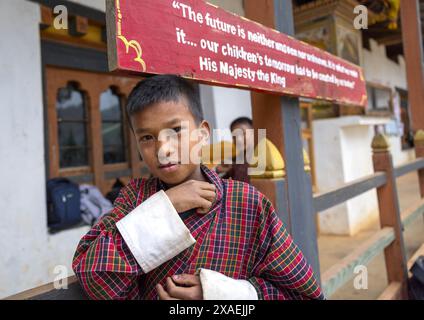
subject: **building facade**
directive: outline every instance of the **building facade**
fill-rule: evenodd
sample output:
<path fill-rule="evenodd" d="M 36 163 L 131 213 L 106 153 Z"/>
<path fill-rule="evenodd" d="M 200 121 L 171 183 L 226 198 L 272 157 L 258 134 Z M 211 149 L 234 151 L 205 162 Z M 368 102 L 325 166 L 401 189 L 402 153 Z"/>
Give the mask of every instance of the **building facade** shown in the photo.
<path fill-rule="evenodd" d="M 68 177 L 77 182 L 94 184 L 105 194 L 119 177 L 125 183 L 133 177 L 148 175 L 137 153 L 134 140 L 124 118 L 125 100 L 133 86 L 140 78 L 108 74 L 104 18 L 105 0 L 57 1 L 57 5 L 64 4 L 68 7 L 69 29 L 57 31 L 54 26 L 54 1 L 2 0 L 0 4 L 0 87 L 1 105 L 0 130 L 1 174 L 0 197 L 4 210 L 0 225 L 3 253 L 0 259 L 0 298 L 71 275 L 70 263 L 79 239 L 88 231 L 89 226 L 80 226 L 52 234 L 47 228 L 46 179 L 60 176 Z M 316 177 L 316 191 L 323 191 L 372 172 L 370 143 L 375 130 L 384 130 L 391 135 L 392 153 L 397 165 L 413 157 L 398 119 L 408 122 L 401 115 L 402 108 L 407 110 L 407 85 L 404 59 L 400 56 L 395 60 L 388 57 L 384 46 L 371 39 L 367 49 L 360 41 L 358 60 L 364 70 L 372 98 L 368 111 L 344 111 L 322 117 L 321 109 L 308 100 L 306 110 L 313 110 L 315 118 L 309 125 L 305 119 L 305 126 L 311 130 L 314 147 L 308 150 L 315 160 L 313 169 Z M 231 121 L 240 116 L 252 117 L 250 91 L 198 85 L 206 119 L 216 128 L 228 128 Z M 331 211 L 320 213 L 319 220 L 321 232 L 350 235 L 364 228 L 377 217 L 375 193 L 370 192 Z M 242 16 L 246 15 L 242 0 L 215 0 L 210 2 Z"/>

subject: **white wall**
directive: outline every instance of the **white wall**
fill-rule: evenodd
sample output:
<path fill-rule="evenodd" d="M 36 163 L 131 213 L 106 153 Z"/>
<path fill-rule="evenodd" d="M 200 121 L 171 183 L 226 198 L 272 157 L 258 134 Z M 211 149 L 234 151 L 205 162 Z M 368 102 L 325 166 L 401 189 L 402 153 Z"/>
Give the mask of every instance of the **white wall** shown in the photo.
<path fill-rule="evenodd" d="M 366 80 L 388 86 L 393 88 L 398 87 L 407 90 L 406 70 L 404 57 L 400 55 L 397 63 L 387 57 L 384 45 L 378 45 L 378 43 L 372 39 L 370 39 L 370 50 L 363 48 L 363 61 L 362 66 L 364 70 L 364 75 Z"/>
<path fill-rule="evenodd" d="M 373 126 L 386 123 L 388 119 L 371 118 L 356 116 L 325 119 L 314 121 L 313 132 L 315 140 L 314 149 L 316 160 L 316 175 L 319 192 L 324 192 L 338 187 L 346 183 L 370 174 L 373 172 L 371 153 L 371 144 L 374 134 Z M 320 233 L 328 234 L 352 235 L 374 223 L 378 217 L 376 194 L 374 189 L 350 200 L 342 204 L 319 213 L 318 217 Z"/>
<path fill-rule="evenodd" d="M 323 192 L 336 188 L 344 184 L 373 173 L 372 154 L 371 144 L 374 136 L 374 126 L 387 124 L 390 120 L 385 118 L 354 116 L 348 116 L 337 118 L 315 120 L 313 126 L 314 142 L 314 149 L 316 160 L 316 172 L 318 191 Z M 326 234 L 353 235 L 375 223 L 378 218 L 378 210 L 376 194 L 375 190 L 371 190 L 342 204 L 319 213 L 318 217 L 320 232 Z M 390 140 L 391 146 L 390 151 L 400 160 L 402 154 L 408 154 L 400 151 L 400 138 L 391 136 Z"/>
<path fill-rule="evenodd" d="M 75 229 L 52 236 L 48 235 L 46 218 L 44 129 L 42 91 L 42 83 L 39 30 L 39 5 L 32 2 L 21 0 L 14 1 L 0 1 L 0 30 L 2 39 L 0 43 L 0 113 L 0 200 L 2 211 L 0 222 L 0 298 L 52 281 L 56 278 L 53 270 L 56 265 L 62 264 L 70 268 L 71 259 L 78 241 L 88 228 Z"/>
<path fill-rule="evenodd" d="M 214 134 L 214 142 L 221 140 L 231 140 L 232 138 L 229 129 L 231 122 L 235 119 L 243 116 L 251 118 L 252 117 L 250 92 L 243 90 L 204 85 L 200 85 L 200 93 L 205 119 L 211 123 L 213 129 L 228 129 L 228 131 L 223 131 L 221 135 Z"/>
<path fill-rule="evenodd" d="M 206 0 L 206 2 L 213 4 L 223 9 L 241 16 L 244 16 L 244 13 L 243 0 Z"/>
<path fill-rule="evenodd" d="M 372 39 L 370 41 L 370 50 L 363 49 L 363 63 L 364 75 L 367 81 L 383 85 L 389 87 L 394 91 L 396 87 L 407 90 L 406 70 L 405 61 L 403 56 L 398 56 L 398 63 L 392 60 L 387 57 L 384 45 L 380 45 Z M 412 149 L 404 151 L 401 148 L 401 140 L 400 136 L 392 135 L 388 137 L 391 145 L 391 150 L 393 158 L 394 164 L 398 165 L 414 159 L 414 153 Z"/>
<path fill-rule="evenodd" d="M 340 132 L 341 138 L 341 154 L 343 158 L 343 170 L 345 182 L 349 182 L 370 174 L 374 172 L 373 168 L 371 146 L 372 140 L 374 136 L 374 129 L 372 125 L 356 125 L 344 126 Z M 347 208 L 349 215 L 349 225 L 350 233 L 354 234 L 361 230 L 366 228 L 377 221 L 378 217 L 376 190 L 371 190 L 346 202 Z"/>

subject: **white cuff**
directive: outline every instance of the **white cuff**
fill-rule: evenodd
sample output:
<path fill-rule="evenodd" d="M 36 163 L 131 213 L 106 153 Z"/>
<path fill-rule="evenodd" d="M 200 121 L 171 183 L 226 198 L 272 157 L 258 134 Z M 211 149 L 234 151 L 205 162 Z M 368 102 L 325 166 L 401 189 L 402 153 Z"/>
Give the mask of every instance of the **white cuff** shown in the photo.
<path fill-rule="evenodd" d="M 143 202 L 126 216 L 115 224 L 133 255 L 145 273 L 149 272 L 165 262 L 171 259 L 192 245 L 196 242 L 192 235 L 179 216 L 165 192 L 161 190 Z"/>
<path fill-rule="evenodd" d="M 199 269 L 198 272 L 200 276 L 204 300 L 258 300 L 258 295 L 254 286 L 248 280 L 238 280 L 225 276 L 225 275 L 215 271 L 206 269 Z"/>

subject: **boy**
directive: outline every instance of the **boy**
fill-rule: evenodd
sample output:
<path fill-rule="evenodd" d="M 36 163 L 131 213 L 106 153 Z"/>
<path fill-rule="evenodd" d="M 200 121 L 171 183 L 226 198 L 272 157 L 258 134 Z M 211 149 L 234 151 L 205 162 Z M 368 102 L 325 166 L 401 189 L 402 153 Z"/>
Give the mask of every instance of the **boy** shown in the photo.
<path fill-rule="evenodd" d="M 232 179 L 249 183 L 250 181 L 248 174 L 248 170 L 249 164 L 247 160 L 247 146 L 254 146 L 254 142 L 253 135 L 249 134 L 248 132 L 253 129 L 253 123 L 251 119 L 246 117 L 240 117 L 232 121 L 230 128 L 233 135 L 233 143 L 235 146 L 238 144 L 242 145 L 246 148 L 242 150 L 245 161 L 244 163 L 236 163 L 236 157 L 234 157 L 232 164 L 222 164 L 217 166 L 216 169 L 217 173 L 221 175 L 222 178 L 227 179 Z"/>
<path fill-rule="evenodd" d="M 81 284 L 90 298 L 99 299 L 317 299 L 323 298 L 321 290 L 315 279 L 311 268 L 277 217 L 269 200 L 251 186 L 242 182 L 220 179 L 218 175 L 199 164 L 201 145 L 208 142 L 210 131 L 208 123 L 203 120 L 200 102 L 194 88 L 186 80 L 174 75 L 154 76 L 140 82 L 133 90 L 128 99 L 127 109 L 141 155 L 152 175 L 150 179 L 133 179 L 116 200 L 112 211 L 101 219 L 80 241 L 73 260 L 73 268 Z M 192 136 L 188 148 L 191 155 L 189 163 L 183 162 L 183 146 L 177 144 L 185 132 Z M 160 136 L 169 129 L 174 132 L 173 143 L 165 143 Z"/>

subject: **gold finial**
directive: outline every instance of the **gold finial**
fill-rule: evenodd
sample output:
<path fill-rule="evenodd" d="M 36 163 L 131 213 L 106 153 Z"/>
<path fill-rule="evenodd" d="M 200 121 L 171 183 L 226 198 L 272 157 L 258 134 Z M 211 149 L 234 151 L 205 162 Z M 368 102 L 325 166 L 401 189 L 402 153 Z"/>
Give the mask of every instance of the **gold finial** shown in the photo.
<path fill-rule="evenodd" d="M 255 157 L 265 157 L 265 169 L 258 167 L 258 163 L 262 163 L 259 161 L 249 167 L 253 172 L 257 171 L 259 174 L 250 174 L 250 178 L 266 178 L 270 179 L 275 178 L 280 178 L 285 176 L 285 170 L 284 172 L 285 164 L 283 158 L 281 154 L 275 145 L 268 139 L 264 138 L 255 148 L 254 153 Z M 258 151 L 260 147 L 260 152 Z"/>
<path fill-rule="evenodd" d="M 236 155 L 236 149 L 232 141 L 226 141 L 224 140 L 216 143 L 203 146 L 201 151 L 202 159 L 202 163 L 211 168 L 212 168 L 218 164 L 222 164 L 226 160 L 232 160 Z"/>
<path fill-rule="evenodd" d="M 304 149 L 303 148 L 303 152 L 304 168 L 305 172 L 309 172 L 311 171 L 310 162 L 309 156 L 307 151 Z"/>
<path fill-rule="evenodd" d="M 414 139 L 414 143 L 417 145 L 424 146 L 424 130 L 420 130 L 422 129 L 418 130 L 415 134 Z"/>
<path fill-rule="evenodd" d="M 385 152 L 389 150 L 390 146 L 390 144 L 386 137 L 383 134 L 379 133 L 374 136 L 374 137 L 371 145 L 373 152 Z"/>

